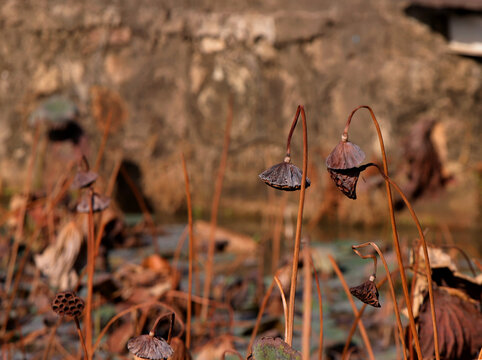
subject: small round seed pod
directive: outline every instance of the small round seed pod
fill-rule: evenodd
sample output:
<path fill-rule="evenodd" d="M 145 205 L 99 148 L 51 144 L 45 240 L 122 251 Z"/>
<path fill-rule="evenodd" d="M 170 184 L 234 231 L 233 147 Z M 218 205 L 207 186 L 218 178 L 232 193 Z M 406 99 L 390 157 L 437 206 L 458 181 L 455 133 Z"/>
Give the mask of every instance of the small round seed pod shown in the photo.
<path fill-rule="evenodd" d="M 74 318 L 80 317 L 84 309 L 85 305 L 83 300 L 79 297 L 72 291 L 67 291 L 63 292 L 57 293 L 51 305 L 52 309 L 56 313 L 61 316 L 66 316 Z"/>

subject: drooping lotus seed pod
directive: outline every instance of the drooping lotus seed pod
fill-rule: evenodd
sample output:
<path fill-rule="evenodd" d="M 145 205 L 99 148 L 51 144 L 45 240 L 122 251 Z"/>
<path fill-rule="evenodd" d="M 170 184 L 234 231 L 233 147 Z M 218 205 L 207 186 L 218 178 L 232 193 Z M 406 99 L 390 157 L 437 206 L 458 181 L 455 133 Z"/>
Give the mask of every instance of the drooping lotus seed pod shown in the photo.
<path fill-rule="evenodd" d="M 355 287 L 350 288 L 351 294 L 356 297 L 363 302 L 374 307 L 381 307 L 379 300 L 379 295 L 378 290 L 375 283 L 375 276 L 371 275 L 369 279 L 363 283 Z"/>
<path fill-rule="evenodd" d="M 259 175 L 260 179 L 264 181 L 268 185 L 279 190 L 292 191 L 301 189 L 302 175 L 302 171 L 297 167 L 291 163 L 290 157 L 286 156 L 284 161 L 269 168 Z M 311 181 L 306 177 L 305 187 L 307 188 L 311 185 Z"/>

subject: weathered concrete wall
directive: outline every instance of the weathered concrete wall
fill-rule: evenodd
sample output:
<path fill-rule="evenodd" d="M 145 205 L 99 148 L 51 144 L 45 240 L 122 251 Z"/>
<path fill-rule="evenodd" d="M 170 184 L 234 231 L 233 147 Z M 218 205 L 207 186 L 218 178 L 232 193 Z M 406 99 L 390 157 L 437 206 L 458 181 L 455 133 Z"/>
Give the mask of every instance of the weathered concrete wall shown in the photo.
<path fill-rule="evenodd" d="M 421 117 L 432 116 L 440 121 L 436 134 L 445 170 L 454 176 L 445 193 L 427 201 L 427 209 L 434 203 L 444 203 L 446 217 L 455 212 L 469 224 L 476 221 L 479 208 L 475 161 L 480 161 L 480 120 L 482 116 L 482 66 L 474 61 L 449 54 L 444 39 L 413 19 L 407 17 L 396 2 L 375 0 L 305 1 L 301 2 L 281 1 L 249 2 L 243 5 L 236 1 L 51 1 L 47 2 L 4 0 L 0 5 L 0 161 L 5 184 L 16 185 L 24 167 L 30 137 L 26 137 L 28 115 L 43 98 L 54 93 L 66 94 L 80 106 L 82 125 L 89 135 L 92 162 L 101 136 L 91 109 L 94 85 L 117 91 L 127 112 L 109 137 L 107 159 L 112 161 L 114 151 L 122 149 L 125 157 L 139 165 L 143 173 L 144 190 L 158 210 L 168 212 L 178 209 L 185 202 L 179 154 L 181 149 L 186 153 L 193 184 L 194 199 L 197 206 L 208 208 L 220 155 L 229 94 L 234 94 L 234 117 L 228 166 L 223 196 L 223 206 L 254 213 L 266 199 L 266 189 L 256 175 L 271 164 L 282 160 L 287 132 L 297 104 L 304 104 L 308 114 L 311 164 L 310 170 L 314 183 L 308 195 L 307 210 L 314 214 L 325 197 L 328 181 L 323 160 L 338 140 L 349 112 L 357 105 L 370 104 L 381 122 L 394 172 L 400 162 L 400 143 L 412 124 Z M 353 205 L 348 199 L 338 202 L 337 215 L 349 214 L 352 221 L 372 221 L 374 213 L 365 211 L 369 207 L 386 211 L 386 204 L 378 201 L 384 194 L 380 191 L 368 195 L 361 189 L 358 212 L 349 212 Z M 368 160 L 377 160 L 376 139 L 366 113 L 354 122 L 351 139 L 364 147 Z M 301 163 L 301 128 L 294 134 L 294 162 Z M 112 170 L 110 165 L 105 167 L 106 175 Z"/>

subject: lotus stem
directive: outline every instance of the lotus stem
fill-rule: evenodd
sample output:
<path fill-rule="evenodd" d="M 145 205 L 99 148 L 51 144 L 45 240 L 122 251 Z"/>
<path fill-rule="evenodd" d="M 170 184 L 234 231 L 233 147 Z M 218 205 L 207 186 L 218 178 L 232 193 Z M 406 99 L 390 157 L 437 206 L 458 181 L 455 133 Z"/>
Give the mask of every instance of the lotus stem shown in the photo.
<path fill-rule="evenodd" d="M 389 283 L 390 291 L 394 307 L 396 318 L 400 339 L 402 343 L 403 347 L 403 355 L 405 360 L 406 360 L 406 349 L 403 328 L 398 307 L 394 285 L 391 278 L 389 269 L 385 257 L 380 249 L 375 243 L 371 242 L 367 242 L 359 245 L 352 246 L 352 248 L 357 255 L 364 259 L 369 258 L 374 258 L 375 270 L 376 272 L 376 256 L 372 255 L 363 256 L 357 249 L 369 246 L 373 248 L 377 252 L 381 259 L 386 272 L 388 281 Z"/>
<path fill-rule="evenodd" d="M 284 325 L 285 330 L 285 334 L 284 339 L 286 343 L 287 336 L 287 332 L 288 330 L 287 325 L 288 313 L 288 309 L 286 299 L 281 283 L 276 275 L 274 276 L 274 280 L 279 289 L 282 301 L 284 315 L 284 319 L 285 327 Z"/>
<path fill-rule="evenodd" d="M 403 264 L 403 260 L 400 248 L 400 245 L 394 211 L 390 182 L 385 178 L 386 189 L 391 223 L 394 246 L 396 253 L 398 265 L 400 272 L 402 287 L 409 318 L 410 328 L 415 340 L 415 346 L 418 358 L 422 360 L 422 354 L 412 309 L 412 304 L 410 303 L 410 299 L 406 276 Z M 383 175 L 388 177 L 388 163 L 382 135 L 379 124 L 372 109 L 368 106 L 362 105 L 354 109 L 348 118 L 343 134 L 343 136 L 348 137 L 348 129 L 355 112 L 362 108 L 365 108 L 369 111 L 375 127 L 379 141 L 383 164 Z M 437 333 L 435 327 L 434 329 L 434 339 L 438 338 L 436 335 Z M 436 359 L 440 360 L 437 348 L 436 355 Z M 438 345 L 438 339 L 434 342 Z"/>
<path fill-rule="evenodd" d="M 359 311 L 358 311 L 351 295 L 347 284 L 344 278 L 342 273 L 333 257 L 331 255 L 327 255 L 341 283 L 349 301 L 356 319 L 359 315 Z M 359 327 L 362 338 L 365 344 L 366 349 L 369 359 L 375 360 L 373 352 L 366 330 L 363 324 L 360 319 L 358 328 Z"/>
<path fill-rule="evenodd" d="M 296 114 L 301 113 L 303 130 L 303 164 L 300 195 L 298 212 L 297 221 L 296 234 L 294 248 L 290 292 L 288 328 L 288 341 L 286 341 L 289 346 L 292 346 L 293 330 L 294 316 L 295 300 L 298 266 L 300 249 L 301 239 L 302 220 L 305 196 L 308 156 L 308 147 L 307 128 L 305 111 L 303 106 L 299 105 Z M 296 119 L 299 116 L 295 116 Z M 294 123 L 296 125 L 295 120 Z"/>
<path fill-rule="evenodd" d="M 319 314 L 320 328 L 319 343 L 318 360 L 322 360 L 323 348 L 323 306 L 321 290 L 320 284 L 320 280 L 316 269 L 313 262 L 311 254 L 311 250 L 310 252 L 309 260 L 310 262 L 310 266 L 312 267 L 316 282 L 317 293 L 318 297 Z"/>
<path fill-rule="evenodd" d="M 310 250 L 308 240 L 304 247 L 302 257 L 303 255 L 303 271 L 304 275 L 303 290 L 303 316 L 302 339 L 302 358 L 305 360 L 309 360 L 310 356 L 310 349 L 311 327 L 312 303 L 312 275 L 310 263 Z"/>
<path fill-rule="evenodd" d="M 211 211 L 211 219 L 208 243 L 208 250 L 205 271 L 205 279 L 203 291 L 203 298 L 207 300 L 210 296 L 211 285 L 213 276 L 213 267 L 215 244 L 215 232 L 217 224 L 217 218 L 219 205 L 227 161 L 230 138 L 231 127 L 233 116 L 233 97 L 230 96 L 224 135 L 224 139 L 222 152 L 217 175 Z M 208 313 L 208 308 L 205 302 L 201 309 L 201 317 L 202 321 L 206 321 Z"/>

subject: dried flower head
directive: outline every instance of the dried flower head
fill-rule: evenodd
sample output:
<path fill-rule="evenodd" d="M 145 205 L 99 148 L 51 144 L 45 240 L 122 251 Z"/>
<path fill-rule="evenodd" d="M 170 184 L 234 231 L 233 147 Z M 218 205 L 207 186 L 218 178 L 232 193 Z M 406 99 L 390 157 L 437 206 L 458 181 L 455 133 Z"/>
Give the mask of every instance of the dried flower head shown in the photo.
<path fill-rule="evenodd" d="M 97 212 L 105 210 L 109 206 L 110 202 L 110 198 L 106 196 L 101 195 L 97 193 L 93 193 L 92 206 L 93 212 Z M 90 209 L 91 194 L 87 194 L 82 197 L 81 201 L 77 205 L 76 210 L 80 213 L 89 213 Z"/>
<path fill-rule="evenodd" d="M 174 351 L 171 347 L 164 339 L 155 337 L 153 332 L 150 332 L 149 335 L 143 335 L 130 339 L 127 344 L 129 351 L 139 358 L 155 360 L 166 359 L 173 355 Z"/>
<path fill-rule="evenodd" d="M 365 158 L 364 152 L 356 144 L 349 142 L 347 136 L 343 135 L 342 139 L 329 155 L 326 160 L 326 164 L 328 168 L 333 169 L 349 169 L 353 168 L 358 167 Z"/>
<path fill-rule="evenodd" d="M 52 309 L 56 313 L 61 316 L 66 316 L 75 318 L 80 316 L 84 309 L 84 301 L 79 297 L 72 291 L 66 291 L 55 294 L 56 296 L 51 305 Z"/>
<path fill-rule="evenodd" d="M 264 181 L 268 185 L 279 190 L 292 191 L 301 189 L 302 175 L 302 171 L 292 163 L 290 157 L 286 156 L 283 162 L 275 165 L 264 171 L 263 173 L 259 174 L 260 179 Z M 311 181 L 307 178 L 306 179 L 305 185 L 307 189 L 311 185 Z"/>
<path fill-rule="evenodd" d="M 375 277 L 373 274 L 368 280 L 361 284 L 355 287 L 350 288 L 351 294 L 356 297 L 363 302 L 374 307 L 381 307 L 379 300 L 379 295 L 378 290 L 375 283 Z"/>

